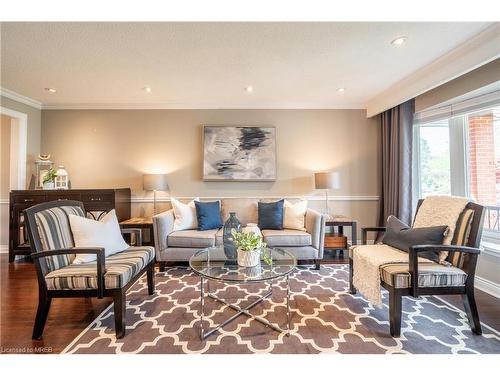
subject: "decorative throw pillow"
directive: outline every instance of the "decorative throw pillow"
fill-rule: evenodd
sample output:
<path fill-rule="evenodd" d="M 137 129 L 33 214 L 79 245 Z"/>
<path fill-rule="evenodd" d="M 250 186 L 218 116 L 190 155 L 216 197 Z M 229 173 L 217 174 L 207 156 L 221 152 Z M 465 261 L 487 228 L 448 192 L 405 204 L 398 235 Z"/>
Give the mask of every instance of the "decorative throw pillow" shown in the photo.
<path fill-rule="evenodd" d="M 75 247 L 103 247 L 105 250 L 105 257 L 126 250 L 129 246 L 124 240 L 121 233 L 117 217 L 114 209 L 109 212 L 99 221 L 75 215 L 68 215 L 71 229 L 73 236 Z M 77 254 L 72 263 L 77 264 L 87 263 L 96 260 L 96 254 Z"/>
<path fill-rule="evenodd" d="M 382 241 L 383 243 L 398 249 L 408 252 L 410 247 L 416 245 L 442 245 L 448 226 L 423 227 L 419 228 L 411 228 L 392 215 L 387 219 L 386 231 Z M 420 253 L 419 256 L 433 261 L 439 263 L 439 253 L 429 251 Z"/>
<path fill-rule="evenodd" d="M 258 202 L 258 225 L 260 229 L 266 229 L 283 230 L 284 204 L 284 199 L 278 201 L 269 203 Z"/>
<path fill-rule="evenodd" d="M 218 229 L 223 226 L 220 209 L 220 201 L 206 202 L 201 202 L 195 201 L 196 212 L 198 224 L 198 230 L 203 231 L 213 229 Z"/>
<path fill-rule="evenodd" d="M 174 221 L 174 231 L 184 230 L 191 229 L 197 229 L 198 225 L 196 213 L 195 201 L 199 201 L 199 198 L 196 198 L 187 204 L 181 202 L 174 198 L 171 198 L 171 202 L 174 213 L 175 220 Z"/>
<path fill-rule="evenodd" d="M 284 220 L 283 227 L 287 229 L 292 229 L 297 230 L 306 231 L 305 224 L 305 218 L 307 207 L 307 201 L 305 200 L 300 201 L 294 204 L 284 199 Z"/>

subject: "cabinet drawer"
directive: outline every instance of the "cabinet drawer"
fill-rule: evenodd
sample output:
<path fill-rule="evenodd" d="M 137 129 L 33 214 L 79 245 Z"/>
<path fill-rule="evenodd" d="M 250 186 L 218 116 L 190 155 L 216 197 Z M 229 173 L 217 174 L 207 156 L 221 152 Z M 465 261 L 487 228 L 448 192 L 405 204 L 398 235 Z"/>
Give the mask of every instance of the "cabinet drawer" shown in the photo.
<path fill-rule="evenodd" d="M 46 196 L 44 195 L 34 195 L 36 194 L 31 195 L 27 194 L 26 195 L 22 194 L 24 195 L 18 195 L 14 196 L 14 203 L 21 203 L 31 205 L 44 202 L 46 201 Z"/>
<path fill-rule="evenodd" d="M 81 194 L 79 193 L 54 193 L 49 195 L 50 200 L 70 200 L 81 201 Z"/>
<path fill-rule="evenodd" d="M 112 192 L 107 193 L 107 192 L 103 193 L 97 192 L 95 193 L 82 193 L 82 201 L 86 203 L 97 204 L 103 203 L 106 204 L 114 203 L 114 193 Z"/>

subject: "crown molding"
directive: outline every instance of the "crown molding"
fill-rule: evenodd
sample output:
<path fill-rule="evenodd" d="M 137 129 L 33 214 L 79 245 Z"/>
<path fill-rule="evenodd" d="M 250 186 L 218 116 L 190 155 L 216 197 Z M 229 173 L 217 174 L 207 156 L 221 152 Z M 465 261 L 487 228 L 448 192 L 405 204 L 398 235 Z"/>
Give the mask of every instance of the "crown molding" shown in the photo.
<path fill-rule="evenodd" d="M 38 101 L 20 94 L 11 90 L 4 88 L 0 87 L 0 95 L 18 102 L 32 107 L 38 109 L 42 109 L 43 106 L 41 102 Z"/>
<path fill-rule="evenodd" d="M 442 56 L 391 86 L 371 99 L 366 103 L 367 113 L 367 117 L 372 117 L 386 110 L 402 103 L 456 78 L 494 60 L 500 57 L 500 23 L 493 23 L 478 34 Z"/>
<path fill-rule="evenodd" d="M 316 110 L 347 109 L 354 110 L 365 110 L 364 106 L 359 104 L 350 106 L 332 106 L 310 103 L 282 103 L 267 105 L 256 105 L 242 106 L 238 105 L 233 107 L 229 106 L 221 106 L 211 103 L 192 103 L 171 102 L 167 103 L 76 103 L 42 104 L 41 109 L 46 110 L 168 110 L 235 110 L 277 110 L 281 109 Z"/>

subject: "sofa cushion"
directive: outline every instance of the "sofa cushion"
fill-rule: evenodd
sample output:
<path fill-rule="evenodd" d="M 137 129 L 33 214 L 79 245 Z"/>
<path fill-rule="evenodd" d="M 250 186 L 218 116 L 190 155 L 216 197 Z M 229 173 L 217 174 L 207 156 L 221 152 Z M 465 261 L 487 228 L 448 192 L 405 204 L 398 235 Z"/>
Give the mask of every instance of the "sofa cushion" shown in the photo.
<path fill-rule="evenodd" d="M 221 218 L 220 207 L 220 201 L 206 202 L 201 202 L 195 201 L 196 212 L 198 224 L 198 229 L 202 231 L 221 228 L 223 226 Z"/>
<path fill-rule="evenodd" d="M 274 202 L 267 203 L 261 202 L 258 203 L 258 225 L 260 229 L 266 229 L 283 230 L 284 210 L 284 199 Z"/>
<path fill-rule="evenodd" d="M 457 286 L 461 286 L 465 285 L 467 274 L 459 268 L 447 266 L 435 263 L 419 263 L 418 271 L 419 275 L 418 282 L 418 287 L 434 287 Z M 409 271 L 409 265 L 406 263 L 388 264 L 380 267 L 381 280 L 386 283 L 397 288 L 409 288 L 410 286 L 411 277 Z"/>
<path fill-rule="evenodd" d="M 439 226 L 415 228 L 411 228 L 394 216 L 390 215 L 387 220 L 386 227 L 382 242 L 385 244 L 406 252 L 414 245 L 442 245 L 447 226 Z M 439 263 L 439 255 L 437 252 L 429 251 L 419 253 L 419 256 Z"/>
<path fill-rule="evenodd" d="M 111 255 L 105 259 L 105 264 L 106 268 L 104 276 L 106 289 L 113 289 L 123 287 L 149 263 L 155 258 L 155 252 L 153 247 L 129 247 L 127 250 Z M 81 289 L 97 289 L 97 276 L 96 261 L 81 264 L 73 264 L 48 273 L 45 277 L 47 284 L 48 290 Z"/>
<path fill-rule="evenodd" d="M 257 223 L 258 220 L 257 207 L 259 199 L 247 198 L 226 198 L 221 201 L 222 207 L 222 218 L 224 223 L 229 217 L 229 212 L 235 212 L 237 217 L 243 227 L 250 223 Z"/>
<path fill-rule="evenodd" d="M 204 248 L 214 246 L 215 242 L 215 235 L 218 230 L 216 228 L 211 230 L 202 231 L 194 230 L 189 230 L 177 231 L 173 232 L 168 236 L 167 241 L 169 247 L 175 247 L 198 248 Z"/>
<path fill-rule="evenodd" d="M 274 230 L 266 229 L 261 231 L 265 241 L 269 247 L 277 247 L 282 246 L 286 247 L 291 246 L 312 246 L 312 239 L 309 233 L 298 230 L 291 230 L 287 229 L 283 230 Z"/>

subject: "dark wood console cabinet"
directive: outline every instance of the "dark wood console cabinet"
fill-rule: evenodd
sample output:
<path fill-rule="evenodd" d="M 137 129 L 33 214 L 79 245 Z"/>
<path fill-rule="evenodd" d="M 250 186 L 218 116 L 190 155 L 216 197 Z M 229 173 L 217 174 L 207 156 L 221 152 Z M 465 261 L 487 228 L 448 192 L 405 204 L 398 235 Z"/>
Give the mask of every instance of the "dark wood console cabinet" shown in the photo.
<path fill-rule="evenodd" d="M 110 210 L 115 209 L 117 214 L 118 220 L 122 221 L 130 219 L 131 212 L 130 201 L 131 192 L 130 188 L 121 188 L 119 189 L 82 189 L 60 190 L 15 190 L 10 192 L 9 241 L 9 262 L 13 262 L 16 255 L 30 255 L 30 250 L 25 225 L 23 210 L 31 206 L 44 202 L 58 200 L 74 200 L 83 202 L 86 211 L 88 216 L 97 219 Z"/>

